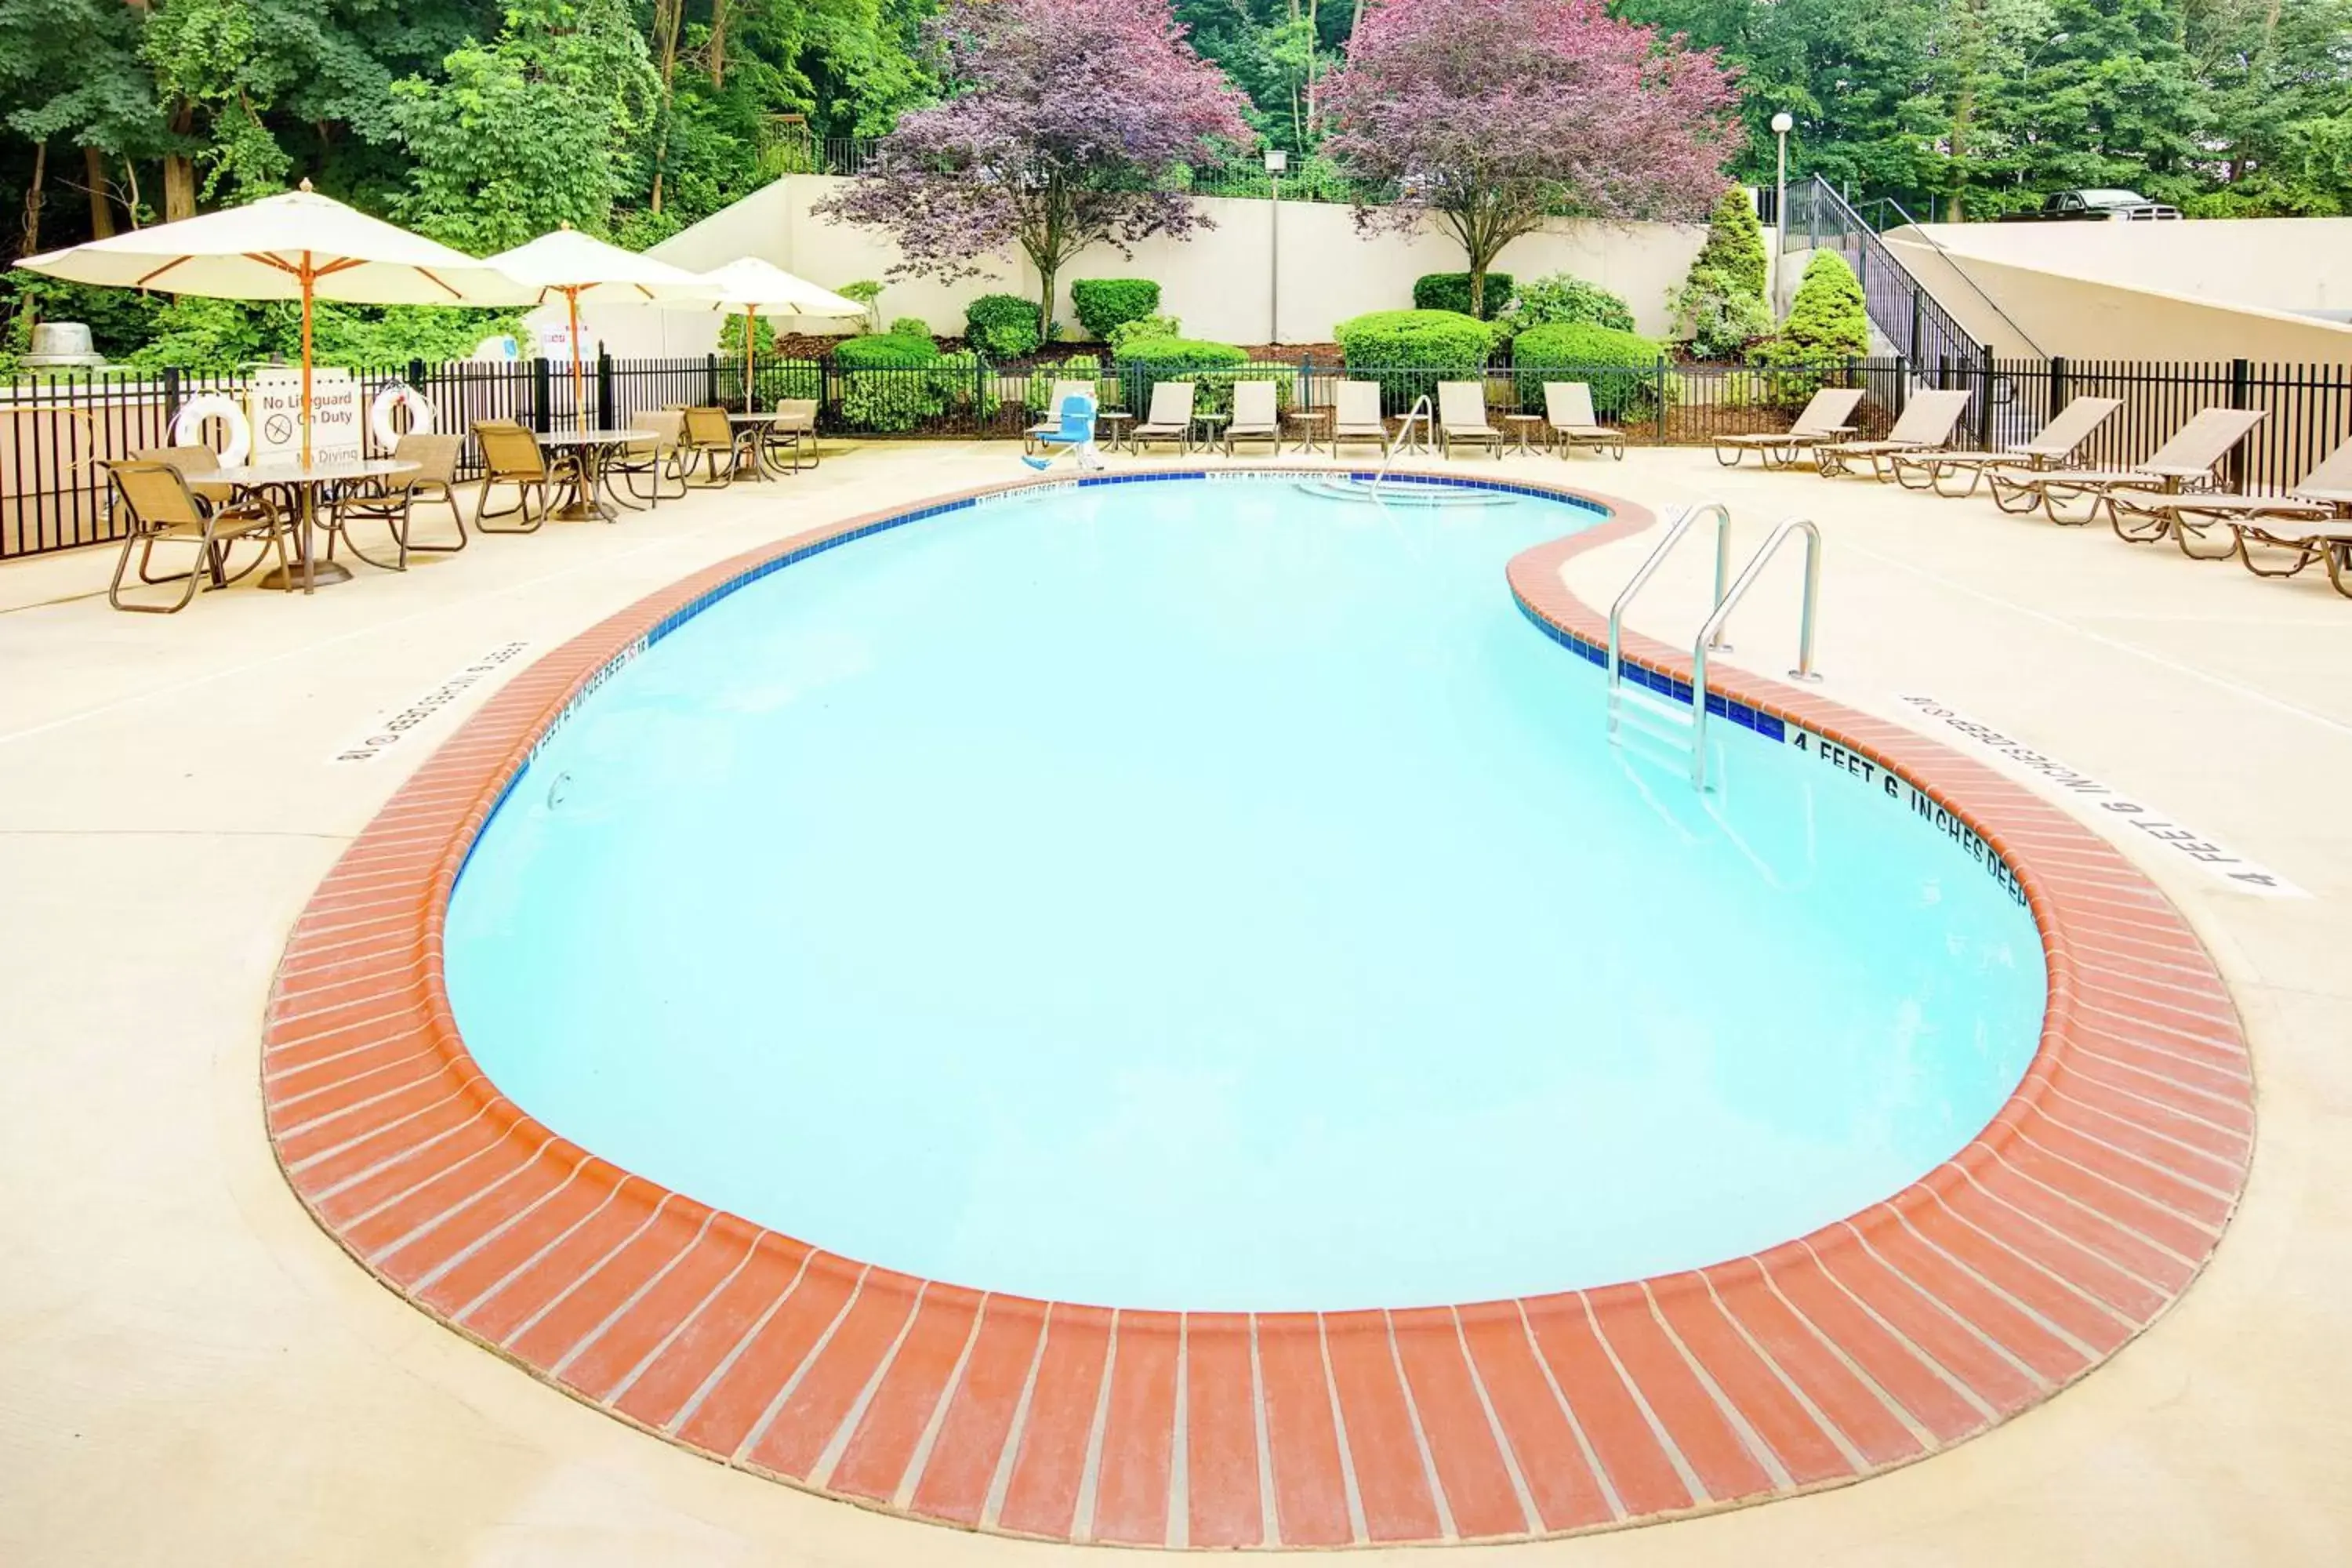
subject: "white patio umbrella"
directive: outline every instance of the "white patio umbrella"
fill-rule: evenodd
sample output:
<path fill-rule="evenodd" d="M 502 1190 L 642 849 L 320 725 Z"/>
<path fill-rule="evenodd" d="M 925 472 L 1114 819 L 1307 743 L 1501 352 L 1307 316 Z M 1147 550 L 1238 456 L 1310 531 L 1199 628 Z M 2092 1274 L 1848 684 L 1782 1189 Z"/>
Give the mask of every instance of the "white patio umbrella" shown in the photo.
<path fill-rule="evenodd" d="M 499 306 L 529 302 L 530 293 L 506 275 L 464 254 L 313 192 L 306 180 L 300 189 L 239 206 L 131 231 L 17 262 L 29 270 L 80 283 L 227 299 L 300 300 L 302 461 L 310 461 L 311 324 L 314 300 L 375 304 Z"/>
<path fill-rule="evenodd" d="M 575 408 L 580 422 L 585 426 L 584 370 L 580 336 L 580 305 L 583 296 L 600 301 L 632 303 L 690 301 L 707 305 L 718 292 L 716 286 L 694 274 L 648 256 L 626 250 L 575 230 L 568 226 L 488 258 L 486 262 L 536 292 L 536 303 L 561 295 L 568 304 Z"/>
<path fill-rule="evenodd" d="M 699 275 L 717 293 L 703 308 L 745 316 L 745 397 L 747 413 L 751 407 L 757 320 L 761 313 L 839 319 L 865 316 L 866 307 L 793 275 L 758 257 L 744 257 Z"/>

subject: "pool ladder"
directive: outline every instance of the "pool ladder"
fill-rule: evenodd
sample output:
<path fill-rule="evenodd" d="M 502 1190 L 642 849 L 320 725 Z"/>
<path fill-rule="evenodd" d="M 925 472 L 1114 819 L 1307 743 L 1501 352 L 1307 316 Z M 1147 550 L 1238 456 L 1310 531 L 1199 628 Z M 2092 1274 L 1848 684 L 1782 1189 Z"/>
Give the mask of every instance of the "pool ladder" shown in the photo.
<path fill-rule="evenodd" d="M 1806 551 L 1798 665 L 1790 678 L 1810 683 L 1820 679 L 1813 668 L 1814 633 L 1820 578 L 1821 538 L 1811 520 L 1790 517 L 1778 524 L 1734 580 L 1728 577 L 1730 514 L 1725 503 L 1712 500 L 1683 510 L 1613 602 L 1608 619 L 1606 725 L 1611 743 L 1623 745 L 1634 736 L 1664 747 L 1678 764 L 1686 759 L 1694 789 L 1708 791 L 1706 667 L 1708 653 L 1730 651 L 1722 635 L 1728 617 L 1789 536 L 1801 532 L 1806 537 Z M 1682 538 L 1704 517 L 1715 521 L 1716 545 L 1712 609 L 1693 642 L 1689 704 L 1625 684 L 1622 626 L 1625 611 Z"/>

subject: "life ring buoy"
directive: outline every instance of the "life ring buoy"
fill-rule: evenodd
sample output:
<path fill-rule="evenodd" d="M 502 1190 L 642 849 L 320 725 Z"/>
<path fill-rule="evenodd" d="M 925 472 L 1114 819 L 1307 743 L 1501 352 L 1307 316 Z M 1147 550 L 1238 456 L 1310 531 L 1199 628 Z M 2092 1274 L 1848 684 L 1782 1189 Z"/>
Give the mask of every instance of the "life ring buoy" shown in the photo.
<path fill-rule="evenodd" d="M 394 383 L 381 389 L 370 403 L 370 428 L 379 447 L 387 452 L 395 447 L 403 432 L 394 426 L 394 411 L 396 406 L 405 406 L 409 416 L 408 434 L 430 434 L 435 428 L 435 414 L 431 404 L 419 391 L 405 383 Z"/>
<path fill-rule="evenodd" d="M 226 431 L 226 439 L 217 455 L 222 467 L 235 467 L 246 462 L 252 449 L 252 430 L 245 410 L 238 401 L 223 394 L 201 394 L 182 404 L 171 425 L 171 439 L 174 445 L 205 445 L 204 426 L 208 420 L 219 420 Z"/>

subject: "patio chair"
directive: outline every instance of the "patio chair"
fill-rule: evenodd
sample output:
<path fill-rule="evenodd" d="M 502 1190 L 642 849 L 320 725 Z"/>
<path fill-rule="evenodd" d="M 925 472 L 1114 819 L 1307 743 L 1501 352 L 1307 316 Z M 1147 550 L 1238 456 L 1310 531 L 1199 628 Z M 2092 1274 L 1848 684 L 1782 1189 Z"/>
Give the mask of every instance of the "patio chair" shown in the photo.
<path fill-rule="evenodd" d="M 682 409 L 683 429 L 679 449 L 683 473 L 690 488 L 709 489 L 729 487 L 741 474 L 747 451 L 755 462 L 760 432 L 755 426 L 747 425 L 739 430 L 724 409 L 716 405 L 690 405 Z M 706 468 L 709 478 L 698 483 L 692 478 L 698 461 Z"/>
<path fill-rule="evenodd" d="M 1190 451 L 1196 384 L 1190 381 L 1162 381 L 1153 384 L 1147 417 L 1130 432 L 1130 442 L 1138 452 L 1150 441 L 1177 441 L 1181 451 Z"/>
<path fill-rule="evenodd" d="M 682 410 L 642 410 L 631 416 L 628 428 L 650 432 L 656 438 L 650 446 L 615 447 L 606 458 L 605 472 L 619 479 L 631 497 L 656 508 L 661 499 L 681 500 L 688 492 L 681 456 L 684 421 Z M 675 484 L 675 491 L 665 491 L 665 483 Z"/>
<path fill-rule="evenodd" d="M 1390 450 L 1390 435 L 1381 407 L 1381 391 L 1379 383 L 1341 379 L 1336 386 L 1332 436 L 1334 458 L 1339 444 L 1370 442 L 1378 445 L 1385 458 Z"/>
<path fill-rule="evenodd" d="M 200 498 L 215 506 L 230 504 L 234 498 L 235 486 L 208 481 L 206 476 L 218 473 L 220 466 L 217 454 L 209 447 L 199 443 L 134 449 L 131 455 L 133 461 L 166 463 L 179 469 L 188 480 L 192 490 Z"/>
<path fill-rule="evenodd" d="M 472 434 L 482 454 L 485 470 L 479 482 L 475 525 L 478 531 L 495 533 L 529 533 L 541 527 L 552 504 L 552 486 L 565 479 L 568 464 L 552 467 L 532 433 L 519 424 L 508 421 L 476 422 Z M 493 510 L 488 505 L 490 490 L 498 485 L 513 485 L 518 491 L 515 505 Z M 493 521 L 511 517 L 520 519 L 514 525 Z M 533 495 L 539 500 L 536 512 L 530 508 Z"/>
<path fill-rule="evenodd" d="M 1276 384 L 1264 380 L 1244 380 L 1234 383 L 1234 413 L 1223 435 L 1225 454 L 1231 458 L 1236 442 L 1252 440 L 1266 442 L 1276 455 L 1280 455 L 1281 438 Z"/>
<path fill-rule="evenodd" d="M 248 573 L 274 549 L 288 592 L 294 589 L 297 576 L 288 569 L 288 521 L 267 499 L 257 493 L 233 503 L 215 505 L 195 493 L 182 468 L 169 462 L 131 460 L 106 465 L 118 516 L 127 520 L 124 544 L 109 587 L 109 603 L 118 610 L 140 613 L 173 614 L 191 603 L 202 580 L 222 588 Z M 138 581 L 146 585 L 184 584 L 178 599 L 167 605 L 125 602 L 121 590 L 134 551 L 139 554 Z M 196 554 L 185 572 L 153 575 L 150 570 L 153 548 L 165 542 L 194 545 Z M 235 574 L 226 572 L 229 545 L 242 540 L 254 540 L 264 546 L 253 563 Z"/>
<path fill-rule="evenodd" d="M 1454 444 L 1486 447 L 1498 460 L 1502 455 L 1504 434 L 1487 422 L 1484 384 L 1479 382 L 1459 381 L 1438 384 L 1440 456 L 1450 459 Z"/>
<path fill-rule="evenodd" d="M 1813 447 L 1817 468 L 1823 476 L 1835 477 L 1852 470 L 1858 462 L 1868 463 L 1872 478 L 1883 481 L 1891 476 L 1885 463 L 1897 453 L 1943 452 L 1951 449 L 1953 433 L 1973 394 L 1965 390 L 1923 390 L 1910 394 L 1905 407 L 1884 439 L 1826 442 Z"/>
<path fill-rule="evenodd" d="M 1748 451 L 1755 451 L 1766 468 L 1792 465 L 1815 447 L 1853 435 L 1854 427 L 1850 422 L 1864 394 L 1861 388 L 1823 388 L 1817 390 L 1787 432 L 1717 437 L 1713 444 L 1716 459 L 1724 466 L 1737 466 Z"/>
<path fill-rule="evenodd" d="M 2122 489 L 2151 489 L 2168 494 L 2211 485 L 2215 469 L 2264 416 L 2266 412 L 2213 406 L 2200 411 L 2155 452 L 2129 469 L 2031 469 L 1993 467 L 1985 471 L 1995 502 L 2005 511 L 2022 514 L 2040 507 L 2053 521 L 2074 527 L 2094 521 L 2106 506 L 2108 494 Z M 2087 497 L 2087 504 L 2081 516 L 2064 516 L 2060 509 Z"/>
<path fill-rule="evenodd" d="M 1940 451 L 1890 454 L 1888 459 L 1898 483 L 1909 489 L 1933 489 L 1937 494 L 1958 499 L 1974 493 L 1990 468 L 1997 466 L 2039 470 L 2055 468 L 2067 463 L 2104 422 L 2122 406 L 2121 399 L 2099 396 L 2075 396 L 2031 439 L 1999 451 Z M 1944 488 L 1948 475 L 1966 474 L 1967 487 L 1957 491 Z"/>
<path fill-rule="evenodd" d="M 2152 542 L 2170 534 L 2184 553 L 2197 559 L 2221 559 L 2235 553 L 2258 575 L 2292 575 L 2310 564 L 2315 554 L 2311 540 L 2340 541 L 2347 535 L 2341 524 L 2352 522 L 2352 437 L 2348 437 L 2283 496 L 2199 491 L 2170 493 L 2116 489 L 2105 497 L 2118 534 L 2133 542 Z M 2262 542 L 2294 551 L 2299 559 L 2284 571 L 2267 571 L 2255 565 L 2245 545 L 2249 531 Z M 2216 530 L 2230 532 L 2228 547 L 2215 554 L 2200 555 L 2189 546 L 2192 536 L 2200 541 Z M 2330 555 L 2330 576 L 2342 588 L 2337 562 Z"/>
<path fill-rule="evenodd" d="M 1034 454 L 1042 438 L 1055 437 L 1061 429 L 1059 412 L 1068 397 L 1075 395 L 1094 396 L 1094 383 L 1084 379 L 1057 379 L 1053 382 L 1050 395 L 1045 406 L 1046 416 L 1024 430 L 1024 454 Z"/>
<path fill-rule="evenodd" d="M 1593 408 L 1589 383 L 1545 383 L 1546 420 L 1555 446 L 1563 460 L 1576 447 L 1589 446 L 1622 461 L 1626 451 L 1622 431 L 1598 423 Z"/>
<path fill-rule="evenodd" d="M 404 571 L 409 553 L 451 553 L 465 548 L 468 536 L 454 490 L 457 467 L 465 440 L 457 435 L 412 432 L 401 436 L 391 453 L 394 460 L 419 464 L 417 473 L 385 479 L 368 488 L 340 494 L 331 507 L 326 521 L 328 559 L 332 559 L 338 539 L 347 539 L 355 553 L 372 565 L 386 565 L 368 556 L 355 540 L 348 540 L 348 528 L 354 521 L 382 521 L 389 528 L 397 553 L 389 569 Z M 410 537 L 415 508 L 418 502 L 446 504 L 456 529 L 456 543 L 414 542 Z"/>
<path fill-rule="evenodd" d="M 804 453 L 810 468 L 819 465 L 816 422 L 820 400 L 814 398 L 783 398 L 777 402 L 774 419 L 761 433 L 761 444 L 772 461 L 775 452 L 782 448 L 791 452 L 791 472 L 800 472 Z"/>

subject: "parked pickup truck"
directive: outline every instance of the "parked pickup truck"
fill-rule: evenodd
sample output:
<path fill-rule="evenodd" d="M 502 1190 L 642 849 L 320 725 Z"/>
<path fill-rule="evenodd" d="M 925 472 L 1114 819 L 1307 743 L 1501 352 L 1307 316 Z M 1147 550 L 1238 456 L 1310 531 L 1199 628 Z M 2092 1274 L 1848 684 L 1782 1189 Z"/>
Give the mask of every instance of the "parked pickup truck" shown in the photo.
<path fill-rule="evenodd" d="M 2050 195 L 2037 212 L 2007 215 L 2001 221 L 2018 222 L 2179 220 L 2181 215 L 2176 206 L 2150 201 L 2137 193 L 2125 189 L 2097 188 L 2064 191 Z"/>

